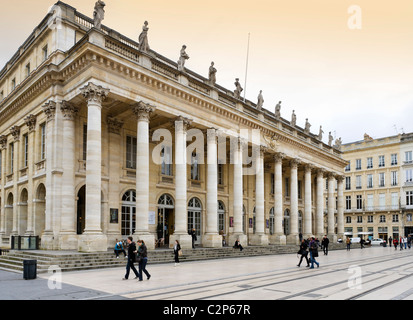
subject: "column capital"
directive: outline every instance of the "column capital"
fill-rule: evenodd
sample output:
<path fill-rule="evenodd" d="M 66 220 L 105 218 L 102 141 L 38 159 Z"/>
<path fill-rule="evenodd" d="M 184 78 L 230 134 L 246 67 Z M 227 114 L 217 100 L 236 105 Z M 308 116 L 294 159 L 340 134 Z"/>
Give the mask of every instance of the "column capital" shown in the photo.
<path fill-rule="evenodd" d="M 316 169 L 315 168 L 314 165 L 307 163 L 304 165 L 305 171 L 306 173 L 310 172 L 311 174 L 312 170 Z"/>
<path fill-rule="evenodd" d="M 192 123 L 192 119 L 187 118 L 182 116 L 179 116 L 173 120 L 174 125 L 176 130 L 176 124 L 180 122 L 182 122 L 182 130 L 187 131 Z"/>
<path fill-rule="evenodd" d="M 326 170 L 321 168 L 317 168 L 316 170 L 318 178 L 319 177 L 321 176 L 323 179 L 325 172 L 326 174 Z"/>
<path fill-rule="evenodd" d="M 28 127 L 29 128 L 29 132 L 33 132 L 35 130 L 36 120 L 36 116 L 32 114 L 30 114 L 24 118 L 25 123 Z"/>
<path fill-rule="evenodd" d="M 106 99 L 110 90 L 106 89 L 99 85 L 95 85 L 94 83 L 90 82 L 87 85 L 80 89 L 82 94 L 87 101 L 88 102 L 96 102 L 100 104 Z"/>
<path fill-rule="evenodd" d="M 280 152 L 276 152 L 274 155 L 274 159 L 276 163 L 278 162 L 282 162 L 282 160 L 287 156 L 284 153 Z"/>
<path fill-rule="evenodd" d="M 54 120 L 56 109 L 56 102 L 55 102 L 51 100 L 47 102 L 42 106 L 43 110 L 47 117 L 47 122 Z"/>
<path fill-rule="evenodd" d="M 120 131 L 124 123 L 124 122 L 117 119 L 113 117 L 109 116 L 107 117 L 107 121 L 109 133 L 112 133 L 120 135 Z"/>
<path fill-rule="evenodd" d="M 298 166 L 299 165 L 301 164 L 301 160 L 297 158 L 294 158 L 290 160 L 290 165 L 291 167 L 296 169 Z"/>
<path fill-rule="evenodd" d="M 64 119 L 67 120 L 74 120 L 76 116 L 79 111 L 78 107 L 64 100 L 61 103 L 61 109 L 63 116 Z"/>
<path fill-rule="evenodd" d="M 207 142 L 212 143 L 216 143 L 216 140 L 218 136 L 218 130 L 215 128 L 208 128 L 206 131 L 207 138 Z"/>
<path fill-rule="evenodd" d="M 2 149 L 6 149 L 7 147 L 7 136 L 3 135 L 1 135 L 0 138 L 0 144 Z"/>
<path fill-rule="evenodd" d="M 133 112 L 139 121 L 141 121 L 141 120 L 149 122 L 150 115 L 156 110 L 156 107 L 155 107 L 143 102 L 144 101 L 141 101 L 131 106 Z"/>
<path fill-rule="evenodd" d="M 333 172 L 328 172 L 327 174 L 327 178 L 330 180 L 336 179 L 336 174 Z"/>
<path fill-rule="evenodd" d="M 11 126 L 10 131 L 13 137 L 15 142 L 18 142 L 20 139 L 20 127 L 16 125 L 12 127 Z"/>
<path fill-rule="evenodd" d="M 345 177 L 344 175 L 336 175 L 336 178 L 338 183 L 342 183 L 344 181 Z"/>

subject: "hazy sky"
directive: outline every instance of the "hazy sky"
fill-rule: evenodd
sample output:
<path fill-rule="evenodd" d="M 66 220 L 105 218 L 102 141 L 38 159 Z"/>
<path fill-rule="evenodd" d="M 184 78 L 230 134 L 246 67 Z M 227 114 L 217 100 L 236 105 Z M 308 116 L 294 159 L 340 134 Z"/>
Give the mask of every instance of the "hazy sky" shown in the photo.
<path fill-rule="evenodd" d="M 318 134 L 319 126 L 323 126 L 325 143 L 329 131 L 346 143 L 363 139 L 364 132 L 375 138 L 413 131 L 413 0 L 380 1 L 374 0 L 257 0 L 253 1 L 241 0 L 159 0 L 155 1 L 123 0 L 106 0 L 105 25 L 137 41 L 145 19 L 149 22 L 149 43 L 152 49 L 177 62 L 182 44 L 188 45 L 186 51 L 190 58 L 186 63 L 186 67 L 206 77 L 212 60 L 217 68 L 217 83 L 230 90 L 234 90 L 234 80 L 238 77 L 244 88 L 248 33 L 250 33 L 250 50 L 246 98 L 256 102 L 259 90 L 263 90 L 265 108 L 273 111 L 277 101 L 282 101 L 281 115 L 289 120 L 293 109 L 297 115 L 297 125 L 304 127 L 306 117 L 312 125 L 311 132 Z M 47 13 L 48 9 L 57 1 L 39 0 L 10 1 L 0 0 L 2 4 L 0 14 L 0 26 L 2 40 L 0 44 L 0 69 L 7 62 Z M 95 0 L 66 0 L 68 4 L 92 18 Z M 361 29 L 349 29 L 348 21 L 356 17 L 354 12 L 348 12 L 350 5 L 357 5 L 361 10 Z"/>

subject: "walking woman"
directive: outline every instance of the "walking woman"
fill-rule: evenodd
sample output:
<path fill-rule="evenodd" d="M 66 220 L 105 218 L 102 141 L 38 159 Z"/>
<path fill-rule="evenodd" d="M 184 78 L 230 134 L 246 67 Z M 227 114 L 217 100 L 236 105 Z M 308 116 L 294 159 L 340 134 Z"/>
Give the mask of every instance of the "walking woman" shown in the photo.
<path fill-rule="evenodd" d="M 138 240 L 138 246 L 139 246 L 138 250 L 139 270 L 139 281 L 142 281 L 143 273 L 145 273 L 147 277 L 147 280 L 149 280 L 151 276 L 147 270 L 146 271 L 147 257 L 147 248 L 143 240 Z"/>
<path fill-rule="evenodd" d="M 181 247 L 178 240 L 175 240 L 175 244 L 173 249 L 174 249 L 175 265 L 175 266 L 179 265 L 179 253 L 181 249 Z"/>
<path fill-rule="evenodd" d="M 136 246 L 134 242 L 133 243 L 133 239 L 130 235 L 127 240 L 128 246 L 128 252 L 127 259 L 128 259 L 126 267 L 126 273 L 123 279 L 121 280 L 127 280 L 129 276 L 130 270 L 131 268 L 134 273 L 136 277 L 135 278 L 135 279 L 141 277 L 138 272 L 134 266 L 134 262 L 136 262 L 135 258 L 136 256 L 135 254 L 136 250 Z"/>
<path fill-rule="evenodd" d="M 314 269 L 314 263 L 317 264 L 317 268 L 319 267 L 319 263 L 314 259 L 317 257 L 318 257 L 318 246 L 316 242 L 314 237 L 312 237 L 312 241 L 310 243 L 309 249 L 310 253 L 310 257 L 311 265 L 310 269 Z"/>
<path fill-rule="evenodd" d="M 308 245 L 307 246 L 306 240 L 302 239 L 300 246 L 299 253 L 301 256 L 300 260 L 297 266 L 300 267 L 301 263 L 304 257 L 306 261 L 307 262 L 307 266 L 305 267 L 309 267 L 309 261 L 307 257 L 308 253 L 307 249 Z"/>

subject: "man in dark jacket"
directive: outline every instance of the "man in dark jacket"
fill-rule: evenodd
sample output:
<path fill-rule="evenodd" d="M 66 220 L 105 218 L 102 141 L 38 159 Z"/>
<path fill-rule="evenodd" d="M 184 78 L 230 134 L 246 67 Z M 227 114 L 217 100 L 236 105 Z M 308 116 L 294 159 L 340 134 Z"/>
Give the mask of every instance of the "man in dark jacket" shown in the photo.
<path fill-rule="evenodd" d="M 306 259 L 307 265 L 306 267 L 309 267 L 309 261 L 307 257 L 308 253 L 307 249 L 308 247 L 307 242 L 303 239 L 301 242 L 299 252 L 300 255 L 301 253 L 301 257 L 298 265 L 297 265 L 299 268 L 304 257 Z"/>
<path fill-rule="evenodd" d="M 130 270 L 131 268 L 134 273 L 136 277 L 135 278 L 135 279 L 139 278 L 139 274 L 134 265 L 136 254 L 136 246 L 134 242 L 132 237 L 128 237 L 127 241 L 128 245 L 128 260 L 126 268 L 126 272 L 125 277 L 121 280 L 127 280 L 129 276 Z"/>
<path fill-rule="evenodd" d="M 328 250 L 329 240 L 326 235 L 325 235 L 322 240 L 321 245 L 323 248 L 324 255 L 328 255 Z"/>

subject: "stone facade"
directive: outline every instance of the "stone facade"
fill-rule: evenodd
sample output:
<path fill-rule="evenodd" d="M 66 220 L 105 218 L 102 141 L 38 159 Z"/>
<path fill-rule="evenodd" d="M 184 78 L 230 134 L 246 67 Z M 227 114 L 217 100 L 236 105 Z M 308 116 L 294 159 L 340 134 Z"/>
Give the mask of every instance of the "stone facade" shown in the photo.
<path fill-rule="evenodd" d="M 104 251 L 113 246 L 115 240 L 131 235 L 144 240 L 150 249 L 161 239 L 171 246 L 176 238 L 184 248 L 192 246 L 188 230 L 196 228 L 197 244 L 207 247 L 221 247 L 223 236 L 230 246 L 238 237 L 243 244 L 297 243 L 299 234 L 323 236 L 324 232 L 324 193 L 325 179 L 329 180 L 329 198 L 332 202 L 336 179 L 341 191 L 346 163 L 339 148 L 330 146 L 319 140 L 318 136 L 265 109 L 258 110 L 254 102 L 237 100 L 232 92 L 187 69 L 180 71 L 177 64 L 151 50 L 139 51 L 139 44 L 104 26 L 94 29 L 92 20 L 59 1 L 0 73 L 0 91 L 5 94 L 0 104 L 1 180 L 1 201 L 0 232 L 1 246 L 10 246 L 10 235 L 35 235 L 41 237 L 41 249 Z M 337 228 L 329 227 L 328 235 L 333 239 L 344 234 L 343 207 L 339 205 L 337 213 L 328 205 L 328 226 L 333 226 L 336 217 L 338 222 Z M 258 140 L 245 139 L 244 133 L 252 134 L 258 131 Z M 22 71 L 29 62 L 31 71 L 24 77 Z M 343 193 L 339 191 L 338 202 L 343 204 Z M 195 138 L 197 148 L 190 149 Z M 249 169 L 244 165 L 246 158 L 250 164 Z"/>

